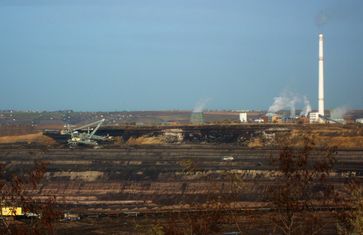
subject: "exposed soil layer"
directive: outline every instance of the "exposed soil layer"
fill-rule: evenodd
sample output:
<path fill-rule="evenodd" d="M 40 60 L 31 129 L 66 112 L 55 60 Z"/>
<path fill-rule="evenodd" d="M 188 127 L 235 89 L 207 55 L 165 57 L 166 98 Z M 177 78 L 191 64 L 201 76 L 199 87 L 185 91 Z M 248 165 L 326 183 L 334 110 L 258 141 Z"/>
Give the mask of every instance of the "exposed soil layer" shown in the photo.
<path fill-rule="evenodd" d="M 115 127 L 103 127 L 96 133 L 99 135 L 109 135 L 114 137 L 118 140 L 116 144 L 140 145 L 153 144 L 225 144 L 239 146 L 247 146 L 252 148 L 265 147 L 274 147 L 277 139 L 283 136 L 291 138 L 297 137 L 307 133 L 314 137 L 314 140 L 317 145 L 323 145 L 336 146 L 340 148 L 359 148 L 363 147 L 363 125 L 304 125 L 286 124 L 282 125 L 278 124 L 241 124 L 239 125 L 198 125 L 160 126 L 147 126 L 139 127 L 135 126 Z M 48 131 L 44 131 L 44 135 L 51 137 L 59 143 L 65 144 L 69 136 L 60 134 L 59 130 Z"/>
<path fill-rule="evenodd" d="M 236 143 L 243 143 L 252 138 L 261 135 L 262 131 L 275 127 L 272 125 L 211 125 L 193 126 L 189 125 L 183 126 L 149 126 L 139 127 L 135 126 L 115 127 L 102 127 L 97 132 L 98 135 L 108 135 L 121 138 L 126 143 L 130 138 L 149 137 L 156 137 L 164 135 L 166 131 L 180 130 L 182 135 L 182 142 L 185 143 Z M 62 136 L 58 131 L 45 131 L 44 134 L 53 138 L 60 142 L 64 142 L 68 136 Z"/>
<path fill-rule="evenodd" d="M 355 176 L 362 181 L 363 177 L 363 161 L 362 128 L 358 126 L 326 126 L 322 125 L 310 126 L 286 125 L 232 125 L 230 126 L 191 126 L 106 128 L 101 130 L 99 134 L 108 134 L 123 138 L 121 142 L 100 149 L 82 148 L 69 149 L 66 145 L 56 145 L 47 141 L 48 137 L 38 135 L 15 137 L 10 141 L 0 144 L 0 163 L 6 165 L 5 174 L 21 174 L 32 168 L 34 161 L 39 160 L 47 162 L 47 171 L 38 188 L 34 191 L 31 187 L 26 191 L 36 199 L 43 200 L 54 196 L 58 205 L 63 209 L 81 215 L 82 219 L 78 222 L 57 224 L 57 228 L 60 233 L 75 233 L 96 231 L 101 234 L 105 231 L 122 233 L 123 231 L 137 234 L 140 223 L 150 227 L 158 218 L 167 223 L 174 213 L 185 213 L 189 214 L 209 210 L 212 202 L 222 205 L 224 209 L 241 213 L 241 208 L 248 209 L 262 213 L 267 207 L 264 197 L 265 190 L 277 173 L 271 161 L 281 152 L 272 143 L 279 135 L 292 137 L 299 136 L 308 131 L 313 137 L 317 144 L 340 147 L 336 155 L 337 164 L 328 180 L 338 188 L 342 188 L 347 176 Z M 59 135 L 50 135 L 58 141 L 66 138 Z M 255 228 L 250 234 L 264 234 Z M 143 217 L 136 219 L 131 216 L 140 213 Z M 316 159 L 321 155 L 313 154 L 312 158 Z"/>
<path fill-rule="evenodd" d="M 42 134 L 41 132 L 37 132 L 39 133 L 30 134 L 18 135 L 0 136 L 0 144 L 7 144 L 23 142 L 24 143 L 37 143 L 49 145 L 55 144 L 56 142 L 55 140 Z"/>
<path fill-rule="evenodd" d="M 31 167 L 34 160 L 42 160 L 48 164 L 48 169 L 44 179 L 36 191 L 28 191 L 41 199 L 49 195 L 56 196 L 58 203 L 62 204 L 65 208 L 104 213 L 126 211 L 160 211 L 192 209 L 196 204 L 200 205 L 220 196 L 233 197 L 234 202 L 254 207 L 263 206 L 261 196 L 264 183 L 268 184 L 269 180 L 275 173 L 271 165 L 271 157 L 278 155 L 278 150 L 261 149 L 257 150 L 227 146 L 206 146 L 184 145 L 182 146 L 160 146 L 128 147 L 108 149 L 17 149 L 3 146 L 0 150 L 0 161 L 7 166 L 7 173 L 20 173 Z M 358 176 L 363 176 L 363 150 L 340 150 L 336 157 L 338 163 L 330 180 L 340 183 L 342 177 L 351 174 Z M 230 177 L 234 174 L 241 176 L 239 183 L 242 188 L 236 189 Z M 260 183 L 258 187 L 254 187 L 257 179 Z"/>

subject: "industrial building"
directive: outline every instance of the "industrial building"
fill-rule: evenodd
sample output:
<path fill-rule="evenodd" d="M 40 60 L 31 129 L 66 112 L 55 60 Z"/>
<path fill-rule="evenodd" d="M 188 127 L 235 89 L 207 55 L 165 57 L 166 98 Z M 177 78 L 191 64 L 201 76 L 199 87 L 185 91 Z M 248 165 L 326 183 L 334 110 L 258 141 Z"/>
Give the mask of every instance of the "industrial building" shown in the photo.
<path fill-rule="evenodd" d="M 249 121 L 248 120 L 247 114 L 245 111 L 244 113 L 240 113 L 239 115 L 240 121 L 241 123 L 245 123 Z"/>
<path fill-rule="evenodd" d="M 319 113 L 320 112 L 310 112 L 309 117 L 309 122 L 312 123 L 318 123 L 320 122 Z"/>

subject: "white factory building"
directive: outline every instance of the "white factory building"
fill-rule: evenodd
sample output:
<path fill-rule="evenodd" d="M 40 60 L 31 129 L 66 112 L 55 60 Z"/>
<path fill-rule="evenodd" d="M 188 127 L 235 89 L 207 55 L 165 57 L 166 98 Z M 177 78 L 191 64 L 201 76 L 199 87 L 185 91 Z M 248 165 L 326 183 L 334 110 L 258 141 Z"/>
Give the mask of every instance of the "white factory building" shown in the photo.
<path fill-rule="evenodd" d="M 247 113 L 245 112 L 239 114 L 240 121 L 241 123 L 245 123 L 248 122 L 247 115 Z"/>
<path fill-rule="evenodd" d="M 318 123 L 320 122 L 319 113 L 320 112 L 310 112 L 309 117 L 309 122 L 312 123 Z"/>

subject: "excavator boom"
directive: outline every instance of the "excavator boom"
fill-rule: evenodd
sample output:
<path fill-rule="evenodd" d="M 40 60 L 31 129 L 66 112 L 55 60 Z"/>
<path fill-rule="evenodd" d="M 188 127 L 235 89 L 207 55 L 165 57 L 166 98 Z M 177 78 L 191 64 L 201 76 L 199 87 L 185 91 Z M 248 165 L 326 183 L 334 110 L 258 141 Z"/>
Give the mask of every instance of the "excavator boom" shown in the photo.
<path fill-rule="evenodd" d="M 73 129 L 68 128 L 67 132 L 65 133 L 70 134 L 71 138 L 67 141 L 70 146 L 83 145 L 89 145 L 96 146 L 98 145 L 97 140 L 99 141 L 102 140 L 106 140 L 107 138 L 108 137 L 98 136 L 94 135 L 106 119 L 103 119 L 98 121 L 87 124 L 77 128 Z M 90 133 L 90 127 L 94 126 L 97 125 Z M 81 130 L 87 129 L 87 132 L 78 132 Z"/>
<path fill-rule="evenodd" d="M 75 131 L 80 130 L 90 127 L 97 125 L 99 127 L 105 120 L 106 119 L 102 119 L 98 121 L 97 121 L 84 125 L 80 127 L 78 127 L 72 130 Z"/>

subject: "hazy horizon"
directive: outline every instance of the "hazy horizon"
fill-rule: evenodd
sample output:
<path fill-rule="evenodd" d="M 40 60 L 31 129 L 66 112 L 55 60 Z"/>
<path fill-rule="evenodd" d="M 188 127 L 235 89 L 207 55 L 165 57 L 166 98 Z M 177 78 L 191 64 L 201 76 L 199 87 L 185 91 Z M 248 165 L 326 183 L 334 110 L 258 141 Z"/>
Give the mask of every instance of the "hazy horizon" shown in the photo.
<path fill-rule="evenodd" d="M 300 98 L 296 108 L 302 109 L 302 97 L 308 97 L 313 109 L 317 109 L 318 57 L 318 33 L 323 31 L 325 39 L 325 102 L 327 110 L 342 106 L 354 109 L 363 109 L 363 68 L 360 63 L 363 59 L 363 2 L 358 0 L 322 0 L 312 1 L 266 0 L 220 1 L 214 0 L 156 1 L 78 0 L 47 1 L 43 0 L 2 0 L 0 4 L 0 79 L 1 83 L 0 100 L 0 109 L 29 110 L 122 111 L 142 111 L 191 110 L 204 100 L 206 109 L 229 110 L 233 109 L 268 110 L 275 98 L 287 91 Z"/>

